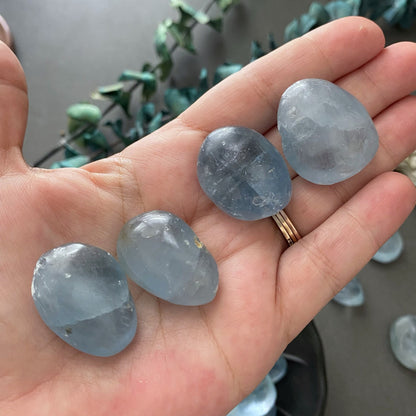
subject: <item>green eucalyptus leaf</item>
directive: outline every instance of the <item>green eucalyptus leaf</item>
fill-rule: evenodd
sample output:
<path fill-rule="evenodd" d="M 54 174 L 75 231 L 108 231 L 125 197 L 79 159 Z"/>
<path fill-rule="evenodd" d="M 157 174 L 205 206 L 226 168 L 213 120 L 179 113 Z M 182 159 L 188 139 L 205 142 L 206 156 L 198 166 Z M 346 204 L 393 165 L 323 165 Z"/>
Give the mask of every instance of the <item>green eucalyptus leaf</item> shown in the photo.
<path fill-rule="evenodd" d="M 115 102 L 121 106 L 125 113 L 128 117 L 131 117 L 131 115 L 129 111 L 129 107 L 131 98 L 131 92 L 126 91 L 122 91 L 120 94 L 114 101 Z"/>
<path fill-rule="evenodd" d="M 125 146 L 127 146 L 134 142 L 130 140 L 130 138 L 124 135 L 123 130 L 123 122 L 120 118 L 115 121 L 108 121 L 103 125 L 110 128 L 116 136 L 123 142 Z"/>
<path fill-rule="evenodd" d="M 150 102 L 143 104 L 142 106 L 137 113 L 136 118 L 136 120 L 138 120 L 143 123 L 149 122 L 154 116 L 155 112 L 155 104 Z"/>
<path fill-rule="evenodd" d="M 227 12 L 229 8 L 230 8 L 239 3 L 241 1 L 239 0 L 215 0 L 215 1 L 217 5 L 223 12 Z"/>
<path fill-rule="evenodd" d="M 90 133 L 86 133 L 83 135 L 84 143 L 95 150 L 99 149 L 107 151 L 111 148 L 106 138 L 102 132 L 100 130 L 96 129 L 94 132 Z"/>
<path fill-rule="evenodd" d="M 61 161 L 55 162 L 50 166 L 50 169 L 65 168 L 77 168 L 82 166 L 90 162 L 90 157 L 85 155 L 78 155 Z"/>
<path fill-rule="evenodd" d="M 182 93 L 184 93 L 188 98 L 191 104 L 195 102 L 200 96 L 201 95 L 199 89 L 195 87 L 189 87 L 187 88 L 181 89 Z"/>
<path fill-rule="evenodd" d="M 164 97 L 165 103 L 170 113 L 175 117 L 179 115 L 191 105 L 191 102 L 186 94 L 187 93 L 182 92 L 178 89 L 170 88 L 165 91 Z"/>
<path fill-rule="evenodd" d="M 149 102 L 150 103 L 145 103 L 139 110 L 136 115 L 136 129 L 140 137 L 142 137 L 146 134 L 147 128 L 147 124 L 151 121 L 154 116 L 155 112 L 155 106 L 154 104 Z"/>
<path fill-rule="evenodd" d="M 96 91 L 91 94 L 91 97 L 95 99 L 101 99 L 108 100 L 112 101 L 120 106 L 124 111 L 127 116 L 130 117 L 129 108 L 130 101 L 131 97 L 131 92 L 123 90 L 124 86 L 123 82 L 118 82 L 118 83 L 106 86 L 99 87 Z"/>
<path fill-rule="evenodd" d="M 170 21 L 167 27 L 169 32 L 177 44 L 181 47 L 187 50 L 192 53 L 197 53 L 194 44 L 193 46 L 192 32 L 191 28 L 183 24 Z"/>
<path fill-rule="evenodd" d="M 102 117 L 102 113 L 100 109 L 96 105 L 85 103 L 79 103 L 73 105 L 68 108 L 66 113 L 68 117 L 68 130 L 71 134 L 75 132 L 86 123 L 93 125 L 97 125 Z"/>
<path fill-rule="evenodd" d="M 105 86 L 102 86 L 98 88 L 98 92 L 103 95 L 109 95 L 116 94 L 121 91 L 124 87 L 124 85 L 121 81 L 117 83 Z"/>
<path fill-rule="evenodd" d="M 243 67 L 241 64 L 236 64 L 226 63 L 216 68 L 214 76 L 213 84 L 215 85 L 229 76 L 237 72 Z"/>
<path fill-rule="evenodd" d="M 119 80 L 122 81 L 135 81 L 139 83 L 143 84 L 143 88 L 142 92 L 144 100 L 148 100 L 156 91 L 157 85 L 156 80 L 156 76 L 152 72 L 146 71 L 144 72 L 134 71 L 127 69 L 120 75 Z"/>
<path fill-rule="evenodd" d="M 140 139 L 143 136 L 141 135 L 140 135 L 137 129 L 133 127 L 133 128 L 130 129 L 126 136 L 129 141 L 133 143 Z"/>
<path fill-rule="evenodd" d="M 66 159 L 81 155 L 80 154 L 80 152 L 69 144 L 65 142 L 64 147 L 65 149 L 64 154 Z"/>
<path fill-rule="evenodd" d="M 362 4 L 362 0 L 346 0 L 347 3 L 351 6 L 353 11 L 353 15 L 360 15 L 360 9 Z"/>
<path fill-rule="evenodd" d="M 336 0 L 338 1 L 332 1 L 328 3 L 325 7 L 326 11 L 329 13 L 331 20 L 333 20 L 344 17 L 351 16 L 353 13 L 353 8 L 351 5 L 344 1 Z"/>
<path fill-rule="evenodd" d="M 277 49 L 277 44 L 275 40 L 274 35 L 273 33 L 269 33 L 268 36 L 268 42 L 270 51 Z"/>
<path fill-rule="evenodd" d="M 75 120 L 88 122 L 92 124 L 97 124 L 101 120 L 102 116 L 101 110 L 95 105 L 86 103 L 78 103 L 80 104 L 75 104 L 71 106 L 67 109 L 67 116 L 70 118 Z"/>
<path fill-rule="evenodd" d="M 148 80 L 143 82 L 142 93 L 143 96 L 145 100 L 147 100 L 152 96 L 154 95 L 157 89 L 157 83 L 156 79 L 152 73 L 153 77 L 153 80 Z"/>
<path fill-rule="evenodd" d="M 308 32 L 314 28 L 317 24 L 317 19 L 314 17 L 308 14 L 304 14 L 300 16 L 299 25 L 299 27 L 301 35 L 302 35 Z"/>
<path fill-rule="evenodd" d="M 147 71 L 145 72 L 141 71 L 129 70 L 124 70 L 120 76 L 119 77 L 119 81 L 137 81 L 141 83 L 148 83 L 155 82 L 155 75 L 152 73 Z"/>
<path fill-rule="evenodd" d="M 255 41 L 252 41 L 251 44 L 251 61 L 253 61 L 265 55 L 265 53 L 261 46 L 259 42 Z"/>
<path fill-rule="evenodd" d="M 300 30 L 299 20 L 298 19 L 294 19 L 287 25 L 284 31 L 284 38 L 285 42 L 291 41 L 292 40 L 298 37 L 302 34 Z"/>
<path fill-rule="evenodd" d="M 199 93 L 198 95 L 200 96 L 207 92 L 209 88 L 208 79 L 208 72 L 206 68 L 202 68 L 199 77 L 199 84 L 198 89 Z"/>
<path fill-rule="evenodd" d="M 148 128 L 147 133 L 149 134 L 161 127 L 163 124 L 163 112 L 158 112 L 153 118 L 148 125 Z"/>
<path fill-rule="evenodd" d="M 162 81 L 167 79 L 171 71 L 173 66 L 173 62 L 168 48 L 166 43 L 168 30 L 167 26 L 172 20 L 168 19 L 163 22 L 164 23 L 159 24 L 156 30 L 154 41 L 157 54 L 161 60 L 156 69 L 160 70 L 160 77 Z"/>
<path fill-rule="evenodd" d="M 113 100 L 113 98 L 118 96 L 123 89 L 125 85 L 121 82 L 105 86 L 98 87 L 97 90 L 92 93 L 91 96 L 94 99 L 102 99 L 107 100 L 105 99 Z"/>
<path fill-rule="evenodd" d="M 308 15 L 315 19 L 316 24 L 320 26 L 330 21 L 331 18 L 327 10 L 320 3 L 314 2 L 312 2 L 309 8 Z"/>

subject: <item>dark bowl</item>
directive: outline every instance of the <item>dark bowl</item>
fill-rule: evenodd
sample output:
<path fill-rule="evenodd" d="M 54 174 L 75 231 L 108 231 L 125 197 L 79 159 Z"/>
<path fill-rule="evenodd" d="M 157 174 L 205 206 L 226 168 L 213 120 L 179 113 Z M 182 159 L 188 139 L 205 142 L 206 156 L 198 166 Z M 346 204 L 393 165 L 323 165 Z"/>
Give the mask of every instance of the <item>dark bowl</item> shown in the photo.
<path fill-rule="evenodd" d="M 324 354 L 321 340 L 318 331 L 312 321 L 287 347 L 284 354 L 288 362 L 288 371 L 286 376 L 279 382 L 276 385 L 278 391 L 277 408 L 277 416 L 323 416 L 326 404 L 327 390 L 327 384 Z"/>

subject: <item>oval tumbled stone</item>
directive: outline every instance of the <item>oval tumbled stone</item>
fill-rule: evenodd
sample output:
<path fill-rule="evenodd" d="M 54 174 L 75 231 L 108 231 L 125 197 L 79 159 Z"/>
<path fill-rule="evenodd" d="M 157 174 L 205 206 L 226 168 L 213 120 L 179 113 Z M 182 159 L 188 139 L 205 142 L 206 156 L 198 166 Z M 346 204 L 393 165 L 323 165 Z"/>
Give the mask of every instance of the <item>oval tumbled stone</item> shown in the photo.
<path fill-rule="evenodd" d="M 230 127 L 220 128 L 210 133 L 203 142 L 200 150 L 197 165 L 197 173 L 200 185 L 209 198 L 221 209 L 231 216 L 243 220 L 256 220 L 272 216 L 287 205 L 291 196 L 291 180 L 284 159 L 271 143 L 261 134 L 247 127 Z"/>
<path fill-rule="evenodd" d="M 183 220 L 168 212 L 156 210 L 142 214 L 132 219 L 125 224 L 120 233 L 117 244 L 117 251 L 119 260 L 126 273 L 140 286 L 147 291 L 160 298 L 175 304 L 193 306 L 205 304 L 211 301 L 215 297 L 218 286 L 218 269 L 214 259 L 192 230 Z"/>
<path fill-rule="evenodd" d="M 329 185 L 348 179 L 363 169 L 373 158 L 378 148 L 378 135 L 373 122 L 370 116 L 362 104 L 352 95 L 329 81 L 318 79 L 304 79 L 293 84 L 282 95 L 278 110 L 278 129 L 281 135 L 284 155 L 291 166 L 299 175 L 311 182 L 323 185 Z"/>
<path fill-rule="evenodd" d="M 97 247 L 76 243 L 71 243 L 53 249 L 40 257 L 35 268 L 32 284 L 32 296 L 36 307 L 45 324 L 63 340 L 78 350 L 92 355 L 104 357 L 116 354 L 125 348 L 132 340 L 136 333 L 137 321 L 136 309 L 128 288 L 126 276 L 119 264 L 109 253 Z"/>

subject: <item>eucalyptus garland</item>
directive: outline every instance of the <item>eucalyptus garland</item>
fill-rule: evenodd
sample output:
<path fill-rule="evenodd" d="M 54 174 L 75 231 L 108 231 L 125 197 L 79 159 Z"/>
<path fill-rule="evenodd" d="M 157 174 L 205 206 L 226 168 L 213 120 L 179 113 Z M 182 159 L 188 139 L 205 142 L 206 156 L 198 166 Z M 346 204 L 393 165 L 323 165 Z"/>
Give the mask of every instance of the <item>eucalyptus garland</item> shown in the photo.
<path fill-rule="evenodd" d="M 33 165 L 40 166 L 59 151 L 64 150 L 65 159 L 54 163 L 50 168 L 71 167 L 79 167 L 89 162 L 112 154 L 117 148 L 129 145 L 157 129 L 180 114 L 211 87 L 242 68 L 241 64 L 225 63 L 217 68 L 210 86 L 207 70 L 202 68 L 197 85 L 186 88 L 167 88 L 164 92 L 164 107 L 158 110 L 152 100 L 161 82 L 168 79 L 174 66 L 172 55 L 177 47 L 182 48 L 193 54 L 197 53 L 193 40 L 193 29 L 198 25 L 206 25 L 217 31 L 221 31 L 225 14 L 240 0 L 213 0 L 202 10 L 196 10 L 183 0 L 171 0 L 171 6 L 179 12 L 176 20 L 166 19 L 158 25 L 155 33 L 154 44 L 159 61 L 155 66 L 148 62 L 143 64 L 141 70 L 124 70 L 115 83 L 97 88 L 91 95 L 92 100 L 109 100 L 109 106 L 102 112 L 97 105 L 90 103 L 80 103 L 70 106 L 67 111 L 68 121 L 67 133 L 52 150 Z M 300 36 L 317 27 L 339 18 L 354 15 L 360 15 L 375 20 L 382 18 L 389 24 L 409 28 L 416 18 L 416 0 L 335 0 L 323 5 L 317 2 L 311 4 L 308 11 L 288 24 L 284 32 L 284 40 L 288 41 Z M 257 59 L 278 46 L 270 33 L 266 51 L 258 41 L 253 41 L 251 45 L 251 61 Z M 112 121 L 107 115 L 115 108 L 121 108 L 126 117 L 134 121 L 134 126 L 126 129 L 122 117 Z M 141 86 L 142 105 L 137 109 L 131 109 L 132 93 Z M 215 4 L 220 14 L 212 18 L 208 13 Z M 110 129 L 117 140 L 110 143 L 107 133 Z"/>

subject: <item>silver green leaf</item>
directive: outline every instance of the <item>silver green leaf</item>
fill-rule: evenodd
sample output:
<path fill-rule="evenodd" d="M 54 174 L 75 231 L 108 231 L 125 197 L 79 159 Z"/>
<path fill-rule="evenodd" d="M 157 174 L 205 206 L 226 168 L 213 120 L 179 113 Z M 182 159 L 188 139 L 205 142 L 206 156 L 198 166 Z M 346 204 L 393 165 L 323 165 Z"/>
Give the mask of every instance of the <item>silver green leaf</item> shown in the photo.
<path fill-rule="evenodd" d="M 214 75 L 214 79 L 213 81 L 214 85 L 220 82 L 229 76 L 239 71 L 243 67 L 241 64 L 237 64 L 225 63 L 217 68 Z"/>
<path fill-rule="evenodd" d="M 67 109 L 68 123 L 68 129 L 69 133 L 73 133 L 79 128 L 87 123 L 94 126 L 98 124 L 102 117 L 102 113 L 100 109 L 95 105 L 87 103 L 79 103 L 71 106 Z"/>
<path fill-rule="evenodd" d="M 156 77 L 152 72 L 148 71 L 142 71 L 126 70 L 119 76 L 119 81 L 135 81 L 139 83 L 143 84 L 142 94 L 146 101 L 156 92 L 157 84 Z"/>

